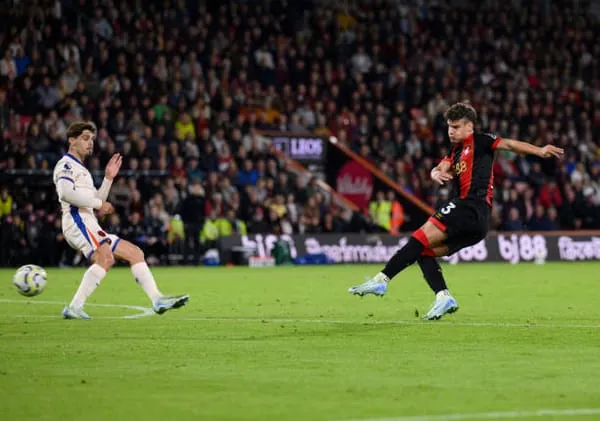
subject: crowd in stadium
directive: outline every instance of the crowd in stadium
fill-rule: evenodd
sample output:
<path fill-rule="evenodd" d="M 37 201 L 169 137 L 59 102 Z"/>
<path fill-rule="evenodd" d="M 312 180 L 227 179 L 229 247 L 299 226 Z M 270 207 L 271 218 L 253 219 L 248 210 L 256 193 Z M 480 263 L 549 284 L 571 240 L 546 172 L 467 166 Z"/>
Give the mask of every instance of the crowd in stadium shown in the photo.
<path fill-rule="evenodd" d="M 429 171 L 449 150 L 443 111 L 454 102 L 467 99 L 479 110 L 479 129 L 538 144 L 552 143 L 567 149 L 565 162 L 543 161 L 500 153 L 495 164 L 496 190 L 492 229 L 503 230 L 600 229 L 600 53 L 598 21 L 582 7 L 577 15 L 571 9 L 541 8 L 535 3 L 520 10 L 478 7 L 465 10 L 410 6 L 390 1 L 346 2 L 347 9 L 322 5 L 317 1 L 223 1 L 199 5 L 194 1 L 161 2 L 59 1 L 16 2 L 0 11 L 4 29 L 0 37 L 0 170 L 50 170 L 66 150 L 65 129 L 72 120 L 93 120 L 98 128 L 95 155 L 88 164 L 101 182 L 103 167 L 115 151 L 124 154 L 124 174 L 137 174 L 116 179 L 109 199 L 119 212 L 102 220 L 107 229 L 141 245 L 158 260 L 178 237 L 187 237 L 195 251 L 222 234 L 253 232 L 339 232 L 372 229 L 374 224 L 360 224 L 343 210 L 330 204 L 312 181 L 294 175 L 272 155 L 262 130 L 330 134 L 375 164 L 404 189 L 432 206 L 452 194 L 445 188 L 438 189 L 430 180 Z M 0 263 L 25 259 L 23 249 L 52 265 L 63 262 L 68 248 L 61 236 L 58 206 L 50 184 L 46 189 L 24 188 L 38 178 L 4 176 L 0 193 Z M 42 253 L 51 246 L 55 253 Z"/>

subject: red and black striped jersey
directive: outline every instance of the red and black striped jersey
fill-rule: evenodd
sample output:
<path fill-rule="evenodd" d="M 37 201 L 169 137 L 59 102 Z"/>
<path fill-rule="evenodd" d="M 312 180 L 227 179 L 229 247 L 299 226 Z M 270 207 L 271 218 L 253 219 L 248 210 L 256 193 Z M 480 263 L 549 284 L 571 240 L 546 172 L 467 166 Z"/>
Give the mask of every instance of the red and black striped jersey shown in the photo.
<path fill-rule="evenodd" d="M 454 144 L 451 154 L 443 160 L 450 162 L 454 175 L 454 194 L 463 199 L 485 200 L 490 205 L 492 204 L 493 194 L 493 175 L 494 153 L 497 146 L 501 139 L 501 137 L 494 134 L 486 133 L 474 133 L 465 139 L 462 143 Z"/>

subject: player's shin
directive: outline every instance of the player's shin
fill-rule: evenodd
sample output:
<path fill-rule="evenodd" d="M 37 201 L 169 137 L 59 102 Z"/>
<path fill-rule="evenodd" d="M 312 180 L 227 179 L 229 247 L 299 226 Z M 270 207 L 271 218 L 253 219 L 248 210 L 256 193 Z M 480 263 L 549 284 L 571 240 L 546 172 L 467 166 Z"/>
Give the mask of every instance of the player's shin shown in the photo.
<path fill-rule="evenodd" d="M 441 267 L 435 257 L 426 255 L 421 255 L 417 261 L 420 267 L 424 277 L 432 291 L 437 294 L 443 291 L 447 291 L 447 287 L 442 271 Z"/>
<path fill-rule="evenodd" d="M 131 270 L 134 277 L 136 281 L 142 288 L 147 295 L 153 303 L 160 299 L 162 295 L 157 286 L 155 279 L 146 262 L 142 261 L 131 265 Z"/>
<path fill-rule="evenodd" d="M 97 264 L 92 264 L 85 273 L 79 287 L 70 304 L 71 308 L 81 309 L 90 295 L 91 295 L 106 275 L 106 270 Z"/>
<path fill-rule="evenodd" d="M 419 257 L 425 248 L 429 247 L 429 242 L 423 231 L 420 229 L 415 231 L 405 246 L 394 254 L 382 271 L 384 275 L 391 279 L 407 267 L 414 263 Z"/>

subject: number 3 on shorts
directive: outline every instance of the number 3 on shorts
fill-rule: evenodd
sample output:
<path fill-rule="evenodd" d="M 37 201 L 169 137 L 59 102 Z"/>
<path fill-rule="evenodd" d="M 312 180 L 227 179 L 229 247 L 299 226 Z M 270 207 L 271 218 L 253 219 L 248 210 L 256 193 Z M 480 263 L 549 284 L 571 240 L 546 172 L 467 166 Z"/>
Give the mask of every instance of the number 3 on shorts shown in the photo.
<path fill-rule="evenodd" d="M 448 205 L 440 210 L 442 214 L 447 215 L 451 212 L 452 209 L 456 208 L 456 206 L 453 202 L 449 202 Z"/>

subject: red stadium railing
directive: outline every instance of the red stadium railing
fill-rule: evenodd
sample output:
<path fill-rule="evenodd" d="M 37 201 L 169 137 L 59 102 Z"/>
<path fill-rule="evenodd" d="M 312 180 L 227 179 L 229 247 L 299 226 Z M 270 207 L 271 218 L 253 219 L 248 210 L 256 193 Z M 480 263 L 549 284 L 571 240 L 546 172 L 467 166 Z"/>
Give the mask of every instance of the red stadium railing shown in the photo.
<path fill-rule="evenodd" d="M 359 212 L 360 211 L 359 207 L 335 191 L 330 185 L 319 179 L 316 180 L 318 187 L 328 194 L 340 205 L 355 212 Z M 292 168 L 298 172 L 305 175 L 312 173 L 302 165 L 296 161 L 290 158 L 285 154 L 274 147 L 271 147 L 271 151 L 275 156 L 284 161 Z"/>
<path fill-rule="evenodd" d="M 417 207 L 423 212 L 427 214 L 432 214 L 435 210 L 413 195 L 406 191 L 374 165 L 356 153 L 346 146 L 338 142 L 338 140 L 335 136 L 331 136 L 327 139 L 331 145 L 344 153 L 351 159 L 360 164 L 389 187 L 395 191 L 405 199 Z"/>

